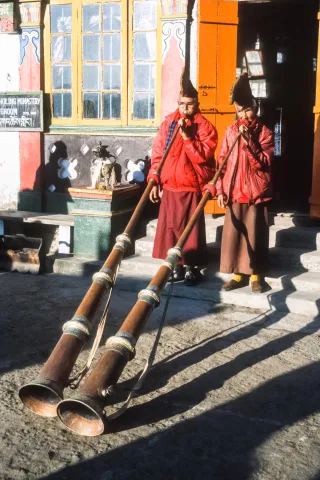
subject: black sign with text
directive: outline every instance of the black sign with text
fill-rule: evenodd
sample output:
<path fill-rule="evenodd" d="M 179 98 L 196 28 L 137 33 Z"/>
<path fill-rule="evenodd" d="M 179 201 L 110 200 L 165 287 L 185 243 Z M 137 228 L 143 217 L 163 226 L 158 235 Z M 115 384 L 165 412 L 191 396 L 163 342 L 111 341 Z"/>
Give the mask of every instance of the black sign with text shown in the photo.
<path fill-rule="evenodd" d="M 43 131 L 43 96 L 42 92 L 10 92 L 6 93 L 0 93 L 0 131 Z"/>

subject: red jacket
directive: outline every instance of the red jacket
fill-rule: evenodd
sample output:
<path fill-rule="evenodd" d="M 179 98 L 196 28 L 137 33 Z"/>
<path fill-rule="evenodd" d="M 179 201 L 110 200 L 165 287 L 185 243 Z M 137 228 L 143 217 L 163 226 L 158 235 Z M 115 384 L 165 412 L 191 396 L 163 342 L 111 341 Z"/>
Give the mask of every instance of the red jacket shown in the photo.
<path fill-rule="evenodd" d="M 227 201 L 235 201 L 235 199 L 247 196 L 249 200 L 249 205 L 271 200 L 272 195 L 271 184 L 271 164 L 273 157 L 274 149 L 273 134 L 268 128 L 257 121 L 253 129 L 247 146 L 241 137 L 235 146 L 228 160 L 222 176 L 217 183 L 217 195 L 224 193 L 226 197 Z M 238 125 L 234 124 L 227 128 L 222 143 L 218 161 L 220 166 L 229 149 L 229 148 L 239 132 Z M 239 182 L 243 182 L 242 186 Z"/>
<path fill-rule="evenodd" d="M 179 132 L 163 165 L 160 177 L 160 183 L 164 189 L 175 191 L 188 191 L 201 192 L 204 185 L 213 178 L 215 167 L 214 155 L 217 143 L 217 133 L 212 124 L 199 113 L 194 115 L 190 129 L 190 138 L 184 141 Z M 162 123 L 160 127 L 152 147 L 151 168 L 149 173 L 148 180 L 154 175 L 163 155 L 170 125 L 177 115 L 177 111 L 168 115 Z"/>

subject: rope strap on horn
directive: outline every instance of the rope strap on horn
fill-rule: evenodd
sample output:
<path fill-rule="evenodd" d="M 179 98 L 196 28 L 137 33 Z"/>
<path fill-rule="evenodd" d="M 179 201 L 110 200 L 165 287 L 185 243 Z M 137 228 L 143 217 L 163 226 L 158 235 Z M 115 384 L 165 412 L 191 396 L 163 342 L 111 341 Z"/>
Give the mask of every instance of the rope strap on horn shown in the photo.
<path fill-rule="evenodd" d="M 174 283 L 171 280 L 170 290 L 169 290 L 165 306 L 160 322 L 154 343 L 144 368 L 137 381 L 132 388 L 126 400 L 113 414 L 107 415 L 105 411 L 107 421 L 112 421 L 119 417 L 127 410 L 131 403 L 133 399 L 137 396 L 137 392 L 142 388 L 143 384 L 148 373 L 152 368 L 161 336 L 165 321 L 170 300 L 173 290 Z M 115 386 L 111 386 L 101 392 L 105 396 L 112 395 L 112 394 L 116 388 Z M 118 333 L 124 333 L 123 331 Z"/>
<path fill-rule="evenodd" d="M 90 334 L 90 326 L 91 326 L 89 321 L 86 317 L 78 315 L 75 315 L 72 319 L 68 321 L 63 325 L 62 330 L 64 334 L 69 334 L 73 335 L 77 337 L 81 340 L 83 340 L 88 336 L 89 338 Z"/>
<path fill-rule="evenodd" d="M 160 289 L 157 287 L 153 285 L 149 285 L 146 289 L 141 290 L 138 295 L 138 300 L 143 301 L 152 305 L 158 306 L 160 302 Z"/>
<path fill-rule="evenodd" d="M 116 237 L 116 243 L 113 248 L 117 249 L 123 252 L 124 253 L 128 246 L 132 243 L 129 235 L 125 233 L 123 233 Z"/>
<path fill-rule="evenodd" d="M 89 370 L 101 340 L 105 326 L 108 311 L 114 284 L 116 280 L 118 274 L 119 268 L 119 264 L 116 271 L 114 276 L 114 280 L 110 287 L 107 301 L 101 318 L 98 326 L 96 334 L 95 339 L 92 346 L 86 363 L 80 370 L 76 375 L 69 380 L 69 384 L 70 388 L 75 389 L 77 388 L 83 378 Z"/>

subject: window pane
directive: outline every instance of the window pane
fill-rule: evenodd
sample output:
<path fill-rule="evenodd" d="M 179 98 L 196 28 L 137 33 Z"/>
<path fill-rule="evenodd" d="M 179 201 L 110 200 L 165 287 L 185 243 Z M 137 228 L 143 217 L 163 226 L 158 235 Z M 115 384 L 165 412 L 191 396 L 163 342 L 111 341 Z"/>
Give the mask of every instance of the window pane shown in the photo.
<path fill-rule="evenodd" d="M 121 67 L 122 66 L 118 65 L 108 64 L 110 65 L 104 65 L 104 72 L 103 89 L 108 90 L 117 90 L 121 89 Z"/>
<path fill-rule="evenodd" d="M 105 31 L 109 31 L 120 30 L 121 28 L 121 16 L 120 3 L 108 3 L 103 5 L 103 30 Z"/>
<path fill-rule="evenodd" d="M 101 82 L 100 69 L 100 65 L 83 65 L 83 89 L 86 90 L 99 90 L 100 88 Z"/>
<path fill-rule="evenodd" d="M 134 63 L 134 90 L 155 90 L 156 70 L 155 64 L 148 64 Z"/>
<path fill-rule="evenodd" d="M 134 94 L 133 115 L 134 119 L 154 119 L 154 112 L 155 96 L 153 93 L 147 94 L 149 93 L 140 93 Z"/>
<path fill-rule="evenodd" d="M 71 72 L 71 66 L 67 65 L 53 65 L 52 68 L 52 89 L 54 90 L 65 89 L 71 89 L 72 85 Z"/>
<path fill-rule="evenodd" d="M 100 31 L 100 7 L 97 3 L 92 5 L 84 5 L 82 11 L 83 18 L 82 21 L 82 31 L 85 32 L 95 32 Z"/>
<path fill-rule="evenodd" d="M 121 47 L 120 46 L 120 34 L 106 34 L 108 35 L 104 35 L 104 41 L 103 56 L 104 60 L 114 60 L 112 61 L 120 60 L 121 50 L 120 52 Z"/>
<path fill-rule="evenodd" d="M 119 119 L 121 116 L 121 95 L 119 94 L 111 94 L 107 93 L 103 95 L 103 118 L 106 119 Z"/>
<path fill-rule="evenodd" d="M 145 32 L 143 33 L 134 33 L 134 60 L 156 60 L 156 32 Z"/>
<path fill-rule="evenodd" d="M 134 2 L 134 10 L 133 21 L 134 27 L 133 25 L 134 30 L 151 30 L 156 29 L 156 10 L 157 6 L 155 1 L 150 1 L 146 2 Z"/>
<path fill-rule="evenodd" d="M 83 60 L 88 61 L 99 61 L 100 59 L 100 35 L 83 35 Z"/>
<path fill-rule="evenodd" d="M 71 21 L 72 17 L 71 16 L 72 14 L 71 5 L 56 5 L 50 7 L 51 19 L 51 33 L 71 32 L 71 27 L 72 23 Z"/>
<path fill-rule="evenodd" d="M 86 118 L 100 118 L 100 94 L 98 93 L 84 93 L 83 96 L 83 117 Z"/>
<path fill-rule="evenodd" d="M 54 93 L 52 97 L 53 97 L 53 117 L 58 118 L 70 118 L 71 116 L 72 94 L 70 93 Z"/>
<path fill-rule="evenodd" d="M 51 54 L 52 62 L 56 62 L 71 61 L 71 35 L 66 35 L 62 36 L 58 35 L 60 36 L 52 36 Z"/>

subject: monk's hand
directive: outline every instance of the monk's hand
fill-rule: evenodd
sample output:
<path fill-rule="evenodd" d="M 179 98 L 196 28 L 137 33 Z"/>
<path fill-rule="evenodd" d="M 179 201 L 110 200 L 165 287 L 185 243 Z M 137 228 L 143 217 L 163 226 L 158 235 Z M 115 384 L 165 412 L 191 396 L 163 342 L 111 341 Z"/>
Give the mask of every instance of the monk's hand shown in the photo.
<path fill-rule="evenodd" d="M 187 133 L 187 123 L 185 118 L 180 118 L 178 122 L 178 124 L 180 128 L 180 133 L 183 139 L 186 140 L 190 137 L 189 136 Z"/>
<path fill-rule="evenodd" d="M 239 128 L 240 133 L 241 133 L 244 140 L 247 145 L 248 143 L 250 138 L 249 133 L 248 127 L 245 125 L 240 125 Z"/>
<path fill-rule="evenodd" d="M 225 208 L 224 200 L 224 196 L 223 194 L 219 194 L 217 198 L 217 200 L 219 208 Z"/>
<path fill-rule="evenodd" d="M 159 192 L 160 194 L 160 189 L 158 185 L 154 185 L 156 186 L 153 186 L 149 196 L 150 201 L 153 203 L 159 203 L 160 201 L 160 197 Z"/>

